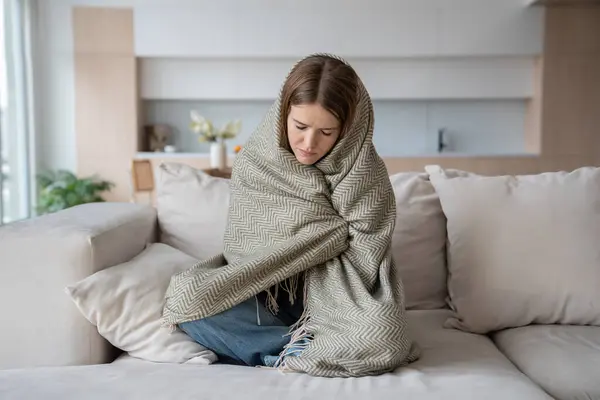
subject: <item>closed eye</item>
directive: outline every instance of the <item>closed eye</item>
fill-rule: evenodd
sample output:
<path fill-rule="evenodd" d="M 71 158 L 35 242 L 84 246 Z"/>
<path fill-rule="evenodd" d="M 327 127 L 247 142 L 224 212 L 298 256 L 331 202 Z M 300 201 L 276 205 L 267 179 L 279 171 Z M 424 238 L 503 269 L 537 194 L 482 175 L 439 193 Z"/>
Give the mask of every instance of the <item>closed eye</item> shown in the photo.
<path fill-rule="evenodd" d="M 306 129 L 306 126 L 302 126 L 296 125 L 296 128 L 300 130 L 302 130 Z"/>

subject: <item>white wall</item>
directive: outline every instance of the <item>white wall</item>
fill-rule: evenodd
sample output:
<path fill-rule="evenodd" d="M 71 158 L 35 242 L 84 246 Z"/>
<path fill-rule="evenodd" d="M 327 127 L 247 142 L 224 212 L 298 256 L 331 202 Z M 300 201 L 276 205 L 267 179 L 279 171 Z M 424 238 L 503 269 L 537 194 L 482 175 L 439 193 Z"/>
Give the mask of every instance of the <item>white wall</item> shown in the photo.
<path fill-rule="evenodd" d="M 136 54 L 145 57 L 155 56 L 164 57 L 299 57 L 312 52 L 334 52 L 347 57 L 401 57 L 535 54 L 541 52 L 541 40 L 538 34 L 541 22 L 539 9 L 525 9 L 521 6 L 493 5 L 461 6 L 460 1 L 447 1 L 444 5 L 425 6 L 414 1 L 411 5 L 388 1 L 354 1 L 352 6 L 340 6 L 331 0 L 311 10 L 304 2 L 282 2 L 276 5 L 271 1 L 240 3 L 234 9 L 226 2 L 217 2 L 209 8 L 204 5 L 182 7 L 164 6 L 146 6 L 138 8 L 135 13 Z"/>
<path fill-rule="evenodd" d="M 308 7 L 306 1 L 253 0 L 255 1 L 214 2 L 209 5 L 202 1 L 193 6 L 147 5 L 135 9 L 135 52 L 141 57 L 286 57 L 297 58 L 312 52 L 333 52 L 345 57 L 413 57 L 491 55 L 524 55 L 539 54 L 542 49 L 542 10 L 537 8 L 526 9 L 522 4 L 515 6 L 513 1 L 498 1 L 482 0 L 477 4 L 460 0 L 430 1 L 357 0 L 353 1 L 327 0 Z"/>
<path fill-rule="evenodd" d="M 318 31 L 325 29 L 318 16 L 324 13 L 343 16 L 343 20 L 329 23 L 331 28 L 339 29 L 339 35 L 327 40 L 327 51 L 347 50 L 350 55 L 357 49 L 373 50 L 372 55 L 403 56 L 461 55 L 495 53 L 499 55 L 530 55 L 541 51 L 542 8 L 526 9 L 522 0 L 333 0 L 326 2 L 318 0 L 239 0 L 235 1 L 193 0 L 39 0 L 38 30 L 40 55 L 40 83 L 38 92 L 41 98 L 38 118 L 41 165 L 45 167 L 76 169 L 74 120 L 73 49 L 71 6 L 78 5 L 135 7 L 136 20 L 145 12 L 151 13 L 163 6 L 175 13 L 182 8 L 201 10 L 201 13 L 190 14 L 186 24 L 176 23 L 181 29 L 172 32 L 187 33 L 187 39 L 180 43 L 164 35 L 158 37 L 158 44 L 163 37 L 161 52 L 156 46 L 154 56 L 172 49 L 175 55 L 191 45 L 205 57 L 243 55 L 245 51 L 277 58 L 284 55 L 293 56 L 318 50 L 309 44 L 324 37 Z M 136 37 L 138 50 L 141 54 L 152 55 L 142 46 L 156 40 L 152 36 L 160 33 L 160 27 L 173 26 L 173 22 L 162 16 L 155 23 L 136 26 L 137 32 L 147 32 Z M 280 32 L 287 41 L 261 43 L 278 43 L 274 52 L 266 53 L 268 49 L 256 41 L 246 42 L 238 40 L 244 36 L 244 29 L 254 32 Z M 381 28 L 393 30 L 397 36 L 392 40 L 371 42 L 365 35 L 346 40 L 349 32 L 353 32 L 360 26 L 367 26 L 363 33 Z M 266 15 L 288 16 L 285 24 L 269 19 L 264 19 Z M 364 16 L 374 12 L 377 17 L 366 25 Z M 421 15 L 416 21 L 406 16 Z M 228 32 L 238 33 L 236 41 Z M 295 8 L 295 13 L 286 12 L 290 7 Z M 264 13 L 268 9 L 272 14 Z"/>

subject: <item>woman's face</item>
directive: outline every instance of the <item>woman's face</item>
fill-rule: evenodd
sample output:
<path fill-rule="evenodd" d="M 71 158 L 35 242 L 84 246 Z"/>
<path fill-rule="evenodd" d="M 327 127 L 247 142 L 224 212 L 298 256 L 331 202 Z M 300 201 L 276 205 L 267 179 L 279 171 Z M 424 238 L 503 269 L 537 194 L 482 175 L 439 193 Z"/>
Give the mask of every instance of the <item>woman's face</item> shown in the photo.
<path fill-rule="evenodd" d="M 334 146 L 340 134 L 341 127 L 340 123 L 336 117 L 318 104 L 292 105 L 287 121 L 287 129 L 288 141 L 295 156 L 300 163 L 308 165 L 314 164 L 327 154 Z"/>

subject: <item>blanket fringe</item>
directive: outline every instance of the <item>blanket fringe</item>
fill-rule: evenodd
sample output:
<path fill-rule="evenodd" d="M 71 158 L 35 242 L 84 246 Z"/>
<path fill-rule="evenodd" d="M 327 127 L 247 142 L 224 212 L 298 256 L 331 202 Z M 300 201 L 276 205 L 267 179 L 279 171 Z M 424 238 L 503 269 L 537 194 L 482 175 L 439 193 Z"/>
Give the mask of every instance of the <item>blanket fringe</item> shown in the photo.
<path fill-rule="evenodd" d="M 275 286 L 270 288 L 266 290 L 267 295 L 266 306 L 267 310 L 271 312 L 271 313 L 275 315 L 277 314 L 279 310 L 279 306 L 277 303 L 277 299 L 278 295 L 279 285 L 275 285 Z"/>
<path fill-rule="evenodd" d="M 283 281 L 281 285 L 284 291 L 288 293 L 289 301 L 292 305 L 293 305 L 296 299 L 296 297 L 298 286 L 301 278 L 299 273 Z"/>
<path fill-rule="evenodd" d="M 308 286 L 305 281 L 303 295 L 305 307 L 301 316 L 297 322 L 290 327 L 288 336 L 291 336 L 288 344 L 283 349 L 274 365 L 275 368 L 283 372 L 287 371 L 291 371 L 287 366 L 285 361 L 287 357 L 293 357 L 300 356 L 301 353 L 308 348 L 312 340 L 312 335 L 308 330 L 308 324 L 310 320 L 310 313 L 307 306 L 308 292 Z M 292 298 L 290 296 L 290 302 L 293 302 Z"/>
<path fill-rule="evenodd" d="M 277 302 L 277 299 L 279 295 L 279 288 L 288 293 L 289 302 L 293 305 L 296 300 L 297 290 L 301 279 L 305 279 L 302 274 L 297 274 L 286 279 L 282 282 L 266 290 L 267 298 L 266 304 L 266 308 L 274 315 L 279 312 L 279 306 Z"/>

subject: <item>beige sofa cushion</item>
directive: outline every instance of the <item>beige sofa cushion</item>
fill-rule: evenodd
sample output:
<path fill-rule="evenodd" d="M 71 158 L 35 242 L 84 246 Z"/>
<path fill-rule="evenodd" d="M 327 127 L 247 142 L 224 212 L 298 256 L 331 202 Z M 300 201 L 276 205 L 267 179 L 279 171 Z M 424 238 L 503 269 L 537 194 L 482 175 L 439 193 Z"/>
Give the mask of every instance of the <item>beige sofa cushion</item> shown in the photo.
<path fill-rule="evenodd" d="M 390 179 L 395 193 L 397 212 L 395 229 L 393 235 L 392 253 L 404 285 L 406 298 L 406 308 L 411 309 L 436 309 L 447 308 L 446 302 L 447 294 L 447 273 L 445 255 L 446 229 L 446 220 L 441 207 L 439 199 L 426 173 L 407 172 L 392 175 Z"/>
<path fill-rule="evenodd" d="M 505 330 L 494 335 L 493 339 L 498 347 L 518 368 L 555 398 L 565 400 L 588 399 L 600 399 L 600 327 L 590 326 L 574 326 L 540 325 L 523 327 Z"/>
<path fill-rule="evenodd" d="M 598 285 L 600 274 L 600 169 L 589 167 L 569 172 L 557 172 L 523 176 L 449 176 L 440 166 L 427 166 L 431 181 L 440 197 L 442 207 L 447 219 L 448 243 L 449 292 L 452 306 L 458 315 L 448 321 L 448 326 L 479 333 L 532 324 L 600 324 L 600 291 Z"/>
<path fill-rule="evenodd" d="M 438 197 L 425 172 L 408 172 L 394 175 L 390 178 L 395 192 L 398 211 L 392 249 L 406 292 L 407 307 L 411 309 L 437 309 L 446 307 L 445 220 Z M 199 259 L 207 258 L 222 251 L 222 240 L 226 224 L 230 194 L 228 180 L 212 177 L 188 165 L 173 163 L 165 163 L 159 167 L 158 175 L 157 196 L 158 219 L 161 232 L 161 241 Z"/>
<path fill-rule="evenodd" d="M 230 193 L 228 180 L 212 177 L 188 165 L 176 163 L 164 163 L 159 166 L 157 176 L 157 191 L 156 195 L 157 211 L 160 234 L 160 242 L 170 245 L 198 259 L 204 259 L 209 258 L 223 251 L 223 238 L 227 220 Z"/>
<path fill-rule="evenodd" d="M 217 357 L 213 352 L 198 344 L 186 334 L 177 329 L 173 332 L 161 325 L 161 320 L 164 302 L 164 296 L 172 276 L 193 266 L 196 259 L 163 243 L 152 243 L 142 252 L 130 260 L 95 273 L 77 282 L 71 284 L 65 289 L 68 295 L 85 318 L 96 327 L 99 333 L 116 347 L 137 358 L 154 362 L 208 364 L 215 362 Z"/>

